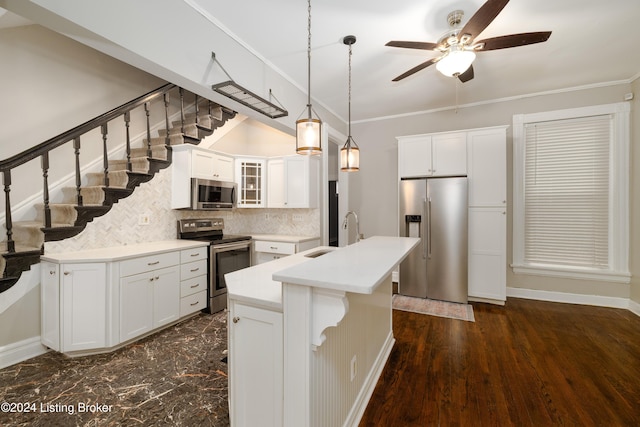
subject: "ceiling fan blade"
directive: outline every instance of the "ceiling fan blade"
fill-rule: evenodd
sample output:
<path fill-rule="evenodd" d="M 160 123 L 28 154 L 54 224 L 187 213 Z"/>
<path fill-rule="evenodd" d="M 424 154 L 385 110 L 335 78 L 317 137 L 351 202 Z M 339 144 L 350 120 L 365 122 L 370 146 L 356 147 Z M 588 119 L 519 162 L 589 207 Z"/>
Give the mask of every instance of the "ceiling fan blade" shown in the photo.
<path fill-rule="evenodd" d="M 438 58 L 433 58 L 429 60 L 422 63 L 417 66 L 398 76 L 392 80 L 392 81 L 396 82 L 405 78 L 431 65 L 436 62 Z"/>
<path fill-rule="evenodd" d="M 429 50 L 435 50 L 438 45 L 435 43 L 426 42 L 406 41 L 390 41 L 384 46 L 396 47 L 416 49 Z"/>
<path fill-rule="evenodd" d="M 488 0 L 469 20 L 458 34 L 458 40 L 460 40 L 463 35 L 470 35 L 470 42 L 476 37 L 491 23 L 507 4 L 510 0 Z"/>
<path fill-rule="evenodd" d="M 477 49 L 480 51 L 495 50 L 501 49 L 521 46 L 543 42 L 547 41 L 551 34 L 551 30 L 546 32 L 537 32 L 513 34 L 486 39 L 476 42 L 476 44 L 481 44 L 485 45 Z"/>
<path fill-rule="evenodd" d="M 458 79 L 463 83 L 464 83 L 474 78 L 474 72 L 472 64 L 466 71 L 459 75 L 458 74 Z"/>

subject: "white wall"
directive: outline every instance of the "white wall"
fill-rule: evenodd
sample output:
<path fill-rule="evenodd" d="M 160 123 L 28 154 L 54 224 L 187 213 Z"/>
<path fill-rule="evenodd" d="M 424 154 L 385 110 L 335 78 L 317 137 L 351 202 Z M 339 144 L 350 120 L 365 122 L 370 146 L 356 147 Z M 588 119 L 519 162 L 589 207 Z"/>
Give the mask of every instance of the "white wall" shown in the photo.
<path fill-rule="evenodd" d="M 622 102 L 625 93 L 633 91 L 630 84 L 619 85 L 537 96 L 469 107 L 460 107 L 457 113 L 453 110 L 433 112 L 372 122 L 363 122 L 352 125 L 353 133 L 361 149 L 361 170 L 350 179 L 350 206 L 358 212 L 361 230 L 366 236 L 377 235 L 397 235 L 398 226 L 397 207 L 397 136 L 512 124 L 512 115 L 520 113 L 528 113 L 592 105 Z M 536 277 L 525 275 L 515 275 L 506 265 L 507 271 L 507 285 L 511 287 L 570 293 L 629 298 L 630 285 Z M 512 133 L 510 127 L 507 131 L 508 187 L 508 262 L 511 263 L 512 215 Z M 635 184 L 632 189 L 632 204 L 636 209 L 633 232 L 631 260 L 640 258 L 638 221 L 637 216 L 639 194 L 638 176 L 638 161 L 633 169 Z M 638 158 L 638 134 L 634 132 L 632 145 Z M 640 266 L 637 261 L 631 266 L 634 277 L 640 274 Z M 633 86 L 638 90 L 638 83 Z"/>

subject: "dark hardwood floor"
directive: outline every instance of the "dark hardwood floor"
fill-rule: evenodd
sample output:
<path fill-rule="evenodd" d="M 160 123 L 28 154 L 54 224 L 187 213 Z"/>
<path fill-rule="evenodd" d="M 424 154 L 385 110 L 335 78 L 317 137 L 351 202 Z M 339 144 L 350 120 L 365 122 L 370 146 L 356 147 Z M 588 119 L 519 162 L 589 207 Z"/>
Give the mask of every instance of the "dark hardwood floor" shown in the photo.
<path fill-rule="evenodd" d="M 393 320 L 396 343 L 359 426 L 557 426 L 640 426 L 640 317 L 626 310 L 564 304 L 509 298 L 505 307 L 474 303 L 475 323 L 416 314 L 393 310 Z"/>

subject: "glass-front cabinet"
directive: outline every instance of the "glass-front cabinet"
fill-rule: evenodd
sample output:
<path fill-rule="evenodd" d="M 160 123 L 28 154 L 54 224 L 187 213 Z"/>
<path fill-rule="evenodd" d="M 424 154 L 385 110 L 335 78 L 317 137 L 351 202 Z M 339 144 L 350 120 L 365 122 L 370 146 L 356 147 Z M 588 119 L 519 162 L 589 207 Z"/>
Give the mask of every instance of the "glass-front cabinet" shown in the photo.
<path fill-rule="evenodd" d="M 236 172 L 236 181 L 238 185 L 238 193 L 237 207 L 242 208 L 257 208 L 266 207 L 266 182 L 265 178 L 266 166 L 266 160 L 258 158 L 237 158 L 235 170 Z"/>

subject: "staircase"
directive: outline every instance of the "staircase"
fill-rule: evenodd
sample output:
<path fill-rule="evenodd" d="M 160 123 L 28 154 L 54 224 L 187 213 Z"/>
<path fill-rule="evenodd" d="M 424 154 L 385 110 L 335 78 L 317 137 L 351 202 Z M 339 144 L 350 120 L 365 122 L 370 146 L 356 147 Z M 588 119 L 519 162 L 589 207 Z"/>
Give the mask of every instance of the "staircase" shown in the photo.
<path fill-rule="evenodd" d="M 171 145 L 182 144 L 199 144 L 201 140 L 235 116 L 235 112 L 171 84 L 167 84 L 30 149 L 0 162 L 5 194 L 5 216 L 6 240 L 0 243 L 0 293 L 10 288 L 31 265 L 39 262 L 44 250 L 44 242 L 62 240 L 77 235 L 95 218 L 106 214 L 119 200 L 132 194 L 137 186 L 152 179 L 157 172 L 169 166 L 172 159 Z M 12 222 L 11 198 L 11 171 L 17 167 L 39 158 L 41 163 L 43 186 L 43 201 L 35 205 L 37 213 L 33 220 Z M 63 199 L 61 203 L 50 203 L 48 177 L 50 151 L 65 144 L 72 144 L 75 157 L 75 186 L 62 189 Z M 89 172 L 83 175 L 80 168 L 81 137 L 98 128 L 102 136 L 103 166 L 101 172 Z M 116 119 L 125 121 L 126 129 L 125 153 L 124 158 L 110 159 L 107 146 L 109 123 Z M 140 143 L 140 147 L 134 147 L 129 134 L 132 112 L 137 109 L 144 109 L 146 120 L 146 137 Z M 158 137 L 151 137 L 151 109 L 159 104 L 163 104 L 164 116 L 155 122 L 163 125 L 157 129 Z M 170 121 L 170 117 L 178 116 L 179 120 Z M 190 103 L 185 107 L 185 99 Z"/>

